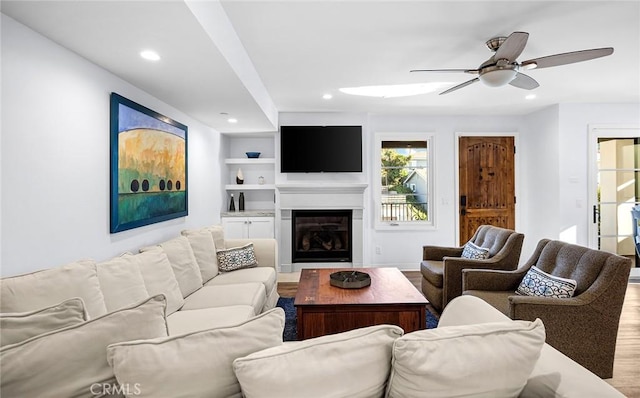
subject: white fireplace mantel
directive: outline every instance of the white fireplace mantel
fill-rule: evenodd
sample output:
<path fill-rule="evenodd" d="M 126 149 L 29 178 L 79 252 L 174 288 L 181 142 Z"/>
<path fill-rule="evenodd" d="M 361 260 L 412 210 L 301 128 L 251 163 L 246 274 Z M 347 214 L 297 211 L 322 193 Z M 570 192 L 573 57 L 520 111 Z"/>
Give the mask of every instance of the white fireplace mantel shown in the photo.
<path fill-rule="evenodd" d="M 368 185 L 363 183 L 330 183 L 310 184 L 289 184 L 275 185 L 280 195 L 280 209 L 284 210 L 297 209 L 363 209 L 363 194 Z"/>
<path fill-rule="evenodd" d="M 364 192 L 369 185 L 362 183 L 320 183 L 316 184 L 304 183 L 293 183 L 289 184 L 277 184 L 276 188 L 279 194 L 279 204 L 281 228 L 281 238 L 279 242 L 279 249 L 282 271 L 286 272 L 297 271 L 303 267 L 362 267 L 363 261 L 363 239 L 364 231 L 363 226 Z M 353 210 L 352 221 L 352 263 L 319 263 L 315 264 L 309 263 L 292 263 L 292 210 L 328 210 L 331 209 L 348 209 Z"/>

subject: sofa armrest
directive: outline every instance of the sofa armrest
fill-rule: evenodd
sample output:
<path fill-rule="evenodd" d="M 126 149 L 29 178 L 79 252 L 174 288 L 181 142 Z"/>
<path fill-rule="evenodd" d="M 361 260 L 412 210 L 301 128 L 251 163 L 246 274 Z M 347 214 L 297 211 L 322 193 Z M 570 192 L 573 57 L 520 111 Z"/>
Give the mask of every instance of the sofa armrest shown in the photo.
<path fill-rule="evenodd" d="M 498 270 L 474 269 L 463 269 L 462 274 L 462 291 L 471 290 L 494 291 L 515 291 L 517 288 L 525 273 L 519 270 L 514 271 Z"/>
<path fill-rule="evenodd" d="M 524 398 L 543 397 L 551 397 L 580 398 L 589 396 L 598 397 L 624 397 L 624 395 L 593 373 L 549 345 L 545 344 L 542 349 L 540 357 L 537 362 L 520 397 Z M 444 309 L 439 320 L 438 328 L 443 327 L 469 325 L 491 322 L 499 322 L 510 321 L 507 317 L 499 311 L 479 298 L 471 296 L 461 296 L 452 300 L 450 304 Z"/>
<path fill-rule="evenodd" d="M 445 257 L 460 257 L 463 251 L 463 247 L 448 247 L 436 246 L 425 245 L 423 248 L 423 260 L 434 260 L 441 261 Z"/>
<path fill-rule="evenodd" d="M 278 257 L 277 254 L 278 245 L 276 240 L 272 238 L 261 238 L 257 239 L 225 239 L 225 247 L 229 248 L 242 246 L 253 242 L 255 255 L 258 262 L 258 266 L 263 267 L 271 267 L 277 270 Z"/>

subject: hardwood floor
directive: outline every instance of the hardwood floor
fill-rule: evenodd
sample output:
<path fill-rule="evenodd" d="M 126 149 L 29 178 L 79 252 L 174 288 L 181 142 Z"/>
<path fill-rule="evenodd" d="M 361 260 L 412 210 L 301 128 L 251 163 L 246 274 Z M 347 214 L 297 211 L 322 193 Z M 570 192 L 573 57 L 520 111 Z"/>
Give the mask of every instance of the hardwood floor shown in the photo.
<path fill-rule="evenodd" d="M 629 398 L 640 398 L 640 283 L 629 283 L 622 311 L 618 335 L 614 365 L 613 378 L 605 380 Z M 294 297 L 297 289 L 297 282 L 278 282 L 278 292 L 283 297 Z M 409 280 L 420 290 L 420 271 L 402 271 Z"/>

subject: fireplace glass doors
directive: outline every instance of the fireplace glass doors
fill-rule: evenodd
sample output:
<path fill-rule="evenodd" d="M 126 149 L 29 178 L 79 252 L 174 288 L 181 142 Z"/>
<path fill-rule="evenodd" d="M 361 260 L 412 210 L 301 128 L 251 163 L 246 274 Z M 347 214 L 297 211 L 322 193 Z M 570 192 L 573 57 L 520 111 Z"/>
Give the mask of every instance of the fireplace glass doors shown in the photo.
<path fill-rule="evenodd" d="M 292 210 L 292 262 L 352 262 L 352 210 Z"/>

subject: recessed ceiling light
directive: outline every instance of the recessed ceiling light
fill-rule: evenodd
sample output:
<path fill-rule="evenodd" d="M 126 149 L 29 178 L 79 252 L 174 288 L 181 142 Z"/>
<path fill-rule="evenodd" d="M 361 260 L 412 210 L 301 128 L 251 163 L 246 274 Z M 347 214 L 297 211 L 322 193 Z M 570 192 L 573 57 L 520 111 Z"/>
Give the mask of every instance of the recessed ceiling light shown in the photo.
<path fill-rule="evenodd" d="M 328 100 L 333 98 L 333 96 L 332 95 L 327 93 L 328 94 L 324 94 L 322 97 L 323 99 Z"/>
<path fill-rule="evenodd" d="M 156 61 L 160 60 L 160 58 L 159 54 L 152 50 L 145 50 L 141 52 L 140 51 L 140 56 L 145 59 L 148 60 L 152 61 Z"/>
<path fill-rule="evenodd" d="M 536 94 L 529 94 L 525 96 L 525 99 L 530 100 L 532 100 L 536 98 Z"/>
<path fill-rule="evenodd" d="M 233 124 L 238 122 L 239 121 L 235 118 L 230 118 L 226 120 L 228 121 L 228 122 Z"/>
<path fill-rule="evenodd" d="M 443 88 L 451 86 L 454 83 L 448 82 L 431 82 L 427 83 L 408 84 L 398 85 L 390 85 L 368 86 L 341 88 L 339 90 L 344 93 L 354 95 L 377 97 L 386 98 L 411 96 L 416 95 L 431 93 Z"/>

